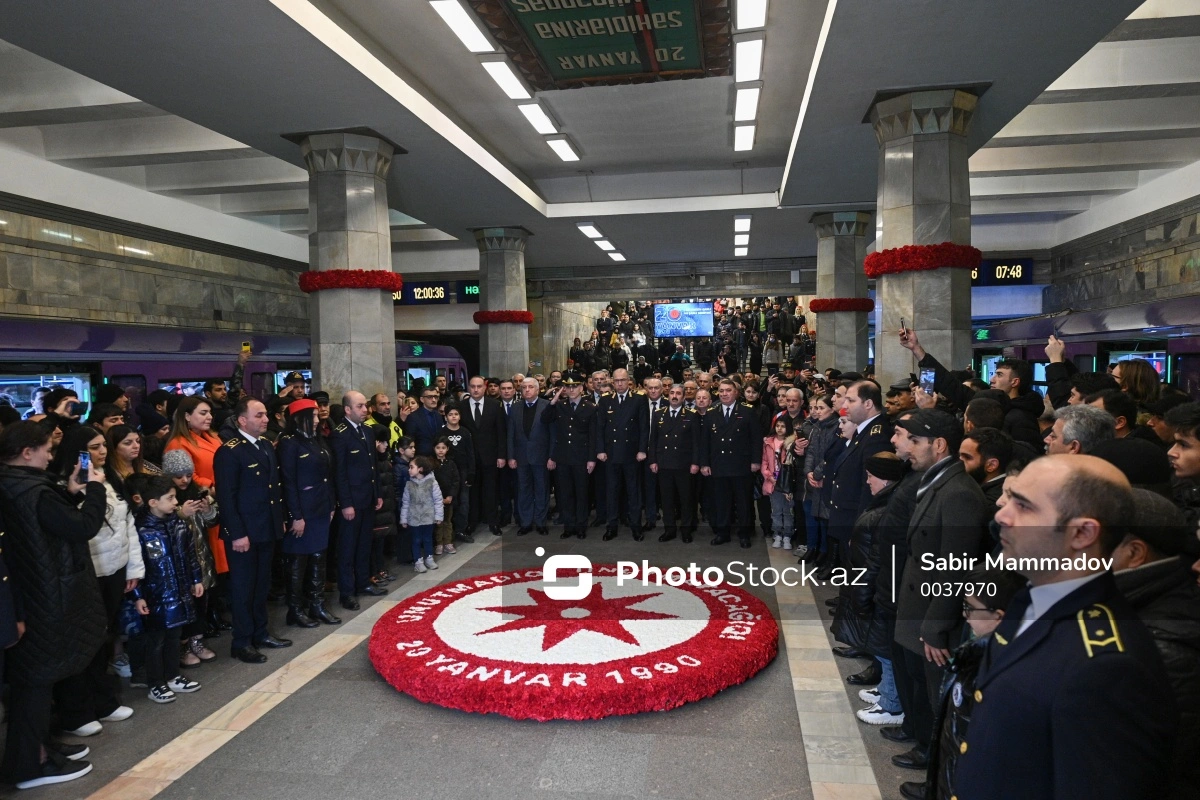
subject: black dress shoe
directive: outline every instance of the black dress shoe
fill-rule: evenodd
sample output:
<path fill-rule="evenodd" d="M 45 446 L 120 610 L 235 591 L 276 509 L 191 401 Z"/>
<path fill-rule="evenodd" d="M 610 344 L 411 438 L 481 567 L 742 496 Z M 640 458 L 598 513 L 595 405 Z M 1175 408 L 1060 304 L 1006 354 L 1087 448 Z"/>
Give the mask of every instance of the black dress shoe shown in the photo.
<path fill-rule="evenodd" d="M 517 532 L 517 536 L 523 536 L 528 534 L 532 531 L 532 527 L 520 527 Z"/>
<path fill-rule="evenodd" d="M 836 606 L 840 601 L 840 597 L 832 597 L 834 598 L 829 598 L 824 601 L 825 606 L 830 607 Z"/>
<path fill-rule="evenodd" d="M 717 535 L 710 541 L 710 545 L 716 546 L 725 544 L 730 542 L 731 538 L 728 536 Z"/>
<path fill-rule="evenodd" d="M 259 640 L 254 643 L 255 647 L 273 649 L 284 648 L 292 646 L 293 642 L 289 639 L 282 639 L 268 633 L 267 636 Z"/>
<path fill-rule="evenodd" d="M 870 666 L 858 673 L 852 674 L 846 678 L 847 683 L 852 685 L 871 686 L 879 684 L 882 678 L 882 669 L 878 661 L 872 661 Z"/>
<path fill-rule="evenodd" d="M 250 646 L 245 648 L 236 648 L 231 651 L 231 656 L 236 659 L 246 663 L 258 664 L 267 662 L 267 656 L 258 651 L 255 647 Z"/>
<path fill-rule="evenodd" d="M 474 543 L 474 539 L 471 533 L 463 532 L 454 534 L 454 540 L 465 543 Z"/>
<path fill-rule="evenodd" d="M 891 761 L 895 766 L 907 769 L 924 770 L 928 769 L 928 753 L 915 747 L 906 753 L 892 756 Z"/>
<path fill-rule="evenodd" d="M 693 542 L 693 537 L 692 533 L 688 532 L 682 534 L 681 538 L 683 543 L 689 544 Z"/>
<path fill-rule="evenodd" d="M 661 542 L 665 542 L 673 540 L 676 538 L 676 534 L 673 532 L 665 532 L 659 536 L 658 541 Z"/>
<path fill-rule="evenodd" d="M 927 786 L 926 782 L 903 782 L 899 788 L 900 794 L 904 797 L 910 800 L 926 800 L 927 795 L 926 790 Z"/>
<path fill-rule="evenodd" d="M 340 595 L 340 603 L 343 608 L 349 610 L 356 611 L 360 609 L 360 604 L 354 597 L 347 595 Z"/>
<path fill-rule="evenodd" d="M 617 529 L 608 529 L 602 537 L 603 541 L 609 541 L 616 538 L 618 534 Z"/>
<path fill-rule="evenodd" d="M 369 585 L 357 591 L 359 595 L 381 596 L 385 595 L 389 592 L 386 588 L 376 585 Z"/>
<path fill-rule="evenodd" d="M 752 547 L 752 543 L 750 539 L 745 539 L 739 538 L 739 547 L 743 549 L 748 549 Z"/>
<path fill-rule="evenodd" d="M 834 655 L 843 658 L 867 658 L 872 657 L 871 654 L 854 647 L 844 646 L 831 648 Z"/>
<path fill-rule="evenodd" d="M 645 536 L 644 532 L 640 529 L 634 529 L 632 536 L 634 540 L 640 542 L 644 540 Z"/>
<path fill-rule="evenodd" d="M 574 537 L 576 534 L 574 530 L 567 528 L 560 535 L 560 539 L 565 539 Z"/>
<path fill-rule="evenodd" d="M 915 741 L 915 737 L 905 731 L 902 725 L 889 725 L 880 728 L 880 735 L 885 739 L 897 743 L 909 743 Z"/>
<path fill-rule="evenodd" d="M 501 527 L 498 525 L 493 525 L 488 528 L 492 534 L 496 536 L 501 536 L 503 532 Z"/>
<path fill-rule="evenodd" d="M 539 526 L 536 528 L 538 535 L 548 535 L 549 531 L 547 526 Z"/>
<path fill-rule="evenodd" d="M 656 528 L 656 520 L 651 520 L 643 527 L 643 531 L 648 531 L 652 530 Z"/>

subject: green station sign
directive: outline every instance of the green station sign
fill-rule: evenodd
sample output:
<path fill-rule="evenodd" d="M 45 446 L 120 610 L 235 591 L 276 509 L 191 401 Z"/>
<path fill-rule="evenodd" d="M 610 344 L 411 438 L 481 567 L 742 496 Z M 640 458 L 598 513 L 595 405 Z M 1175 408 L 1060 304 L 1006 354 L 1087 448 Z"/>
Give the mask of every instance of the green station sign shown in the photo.
<path fill-rule="evenodd" d="M 556 82 L 630 76 L 702 72 L 704 65 L 699 17 L 695 0 L 503 0 L 507 10 Z"/>

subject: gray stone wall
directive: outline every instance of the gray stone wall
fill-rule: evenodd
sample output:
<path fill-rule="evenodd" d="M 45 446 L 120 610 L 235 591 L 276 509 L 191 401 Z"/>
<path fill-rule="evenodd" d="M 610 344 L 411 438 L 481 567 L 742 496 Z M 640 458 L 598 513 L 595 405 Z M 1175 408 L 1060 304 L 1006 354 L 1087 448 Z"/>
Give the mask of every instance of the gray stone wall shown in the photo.
<path fill-rule="evenodd" d="M 529 309 L 534 315 L 534 321 L 530 328 L 530 360 L 542 363 L 536 370 L 546 374 L 555 369 L 565 369 L 570 347 L 577 336 L 583 341 L 588 340 L 606 302 L 573 302 L 569 303 L 553 302 L 529 298 Z"/>
<path fill-rule="evenodd" d="M 1069 309 L 1092 310 L 1191 295 L 1200 293 L 1200 195 L 1183 202 L 1059 246 L 1051 250 L 1050 274 L 1051 284 L 1045 289 L 1043 309 L 1048 313 Z"/>
<path fill-rule="evenodd" d="M 0 211 L 0 314 L 38 318 L 262 333 L 309 334 L 308 303 L 297 283 L 297 271 L 7 211 Z"/>

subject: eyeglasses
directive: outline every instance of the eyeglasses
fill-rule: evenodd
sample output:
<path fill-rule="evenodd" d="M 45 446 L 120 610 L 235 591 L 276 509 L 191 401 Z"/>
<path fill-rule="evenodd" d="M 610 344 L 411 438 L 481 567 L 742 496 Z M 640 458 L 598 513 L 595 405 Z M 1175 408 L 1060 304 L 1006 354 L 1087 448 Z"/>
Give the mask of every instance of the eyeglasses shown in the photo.
<path fill-rule="evenodd" d="M 978 607 L 971 605 L 968 601 L 963 601 L 962 606 L 962 612 L 964 616 L 968 616 L 971 612 L 983 612 L 996 613 L 998 609 L 988 606 Z"/>

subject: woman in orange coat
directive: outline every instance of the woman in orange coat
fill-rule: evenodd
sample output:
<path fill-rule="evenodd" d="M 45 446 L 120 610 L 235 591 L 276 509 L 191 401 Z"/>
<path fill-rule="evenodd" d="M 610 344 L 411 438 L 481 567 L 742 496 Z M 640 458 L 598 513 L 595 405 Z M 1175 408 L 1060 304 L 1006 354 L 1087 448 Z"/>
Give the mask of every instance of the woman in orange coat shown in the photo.
<path fill-rule="evenodd" d="M 213 416 L 209 402 L 202 397 L 192 396 L 183 399 L 176 410 L 172 429 L 163 452 L 179 449 L 186 451 L 190 455 L 194 465 L 194 481 L 201 486 L 208 489 L 215 499 L 213 461 L 216 452 L 223 442 L 211 431 Z M 219 539 L 219 526 L 213 526 L 207 531 L 218 574 L 228 573 L 228 566 L 224 548 Z"/>

